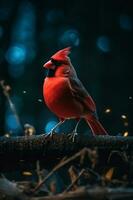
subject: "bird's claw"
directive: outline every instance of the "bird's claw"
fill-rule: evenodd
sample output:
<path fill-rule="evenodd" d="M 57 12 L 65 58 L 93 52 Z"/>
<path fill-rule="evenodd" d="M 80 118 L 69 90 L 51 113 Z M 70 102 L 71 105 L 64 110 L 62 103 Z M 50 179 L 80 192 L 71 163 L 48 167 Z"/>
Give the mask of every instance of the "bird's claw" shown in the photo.
<path fill-rule="evenodd" d="M 79 134 L 78 133 L 74 131 L 67 136 L 71 139 L 72 139 L 72 143 L 73 142 L 75 141 L 75 137 Z"/>
<path fill-rule="evenodd" d="M 51 130 L 49 133 L 45 134 L 45 138 L 49 138 L 47 137 L 53 138 L 54 133 L 55 134 L 54 130 Z"/>

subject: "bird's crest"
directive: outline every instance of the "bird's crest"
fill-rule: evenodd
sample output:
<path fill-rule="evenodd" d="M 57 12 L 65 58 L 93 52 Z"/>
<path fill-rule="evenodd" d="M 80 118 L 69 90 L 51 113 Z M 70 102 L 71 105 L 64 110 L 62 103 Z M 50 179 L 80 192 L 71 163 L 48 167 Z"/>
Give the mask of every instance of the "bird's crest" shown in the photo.
<path fill-rule="evenodd" d="M 60 60 L 65 60 L 63 61 L 67 60 L 67 57 L 71 51 L 71 47 L 66 47 L 68 48 L 65 48 L 61 50 L 60 50 L 54 54 L 51 58 L 57 60 L 62 61 Z"/>

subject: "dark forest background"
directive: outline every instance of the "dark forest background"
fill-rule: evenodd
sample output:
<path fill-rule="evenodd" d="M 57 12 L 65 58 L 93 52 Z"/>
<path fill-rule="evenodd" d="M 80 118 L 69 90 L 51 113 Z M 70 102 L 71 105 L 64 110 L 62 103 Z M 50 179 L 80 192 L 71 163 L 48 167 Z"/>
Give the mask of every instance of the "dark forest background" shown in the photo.
<path fill-rule="evenodd" d="M 65 1 L 61 0 L 42 0 L 35 1 L 25 0 L 21 1 L 13 0 L 0 0 L 0 80 L 4 80 L 11 87 L 10 96 L 11 100 L 16 107 L 17 112 L 20 118 L 22 125 L 26 123 L 33 125 L 35 127 L 38 134 L 49 131 L 50 129 L 58 120 L 48 109 L 43 102 L 42 90 L 43 80 L 46 74 L 42 66 L 48 60 L 51 55 L 60 49 L 68 46 L 72 46 L 72 51 L 70 56 L 73 64 L 81 80 L 91 95 L 95 99 L 100 120 L 111 135 L 124 135 L 126 131 L 131 136 L 133 132 L 132 104 L 133 106 L 133 89 L 132 91 L 133 79 L 133 9 L 131 0 L 95 0 L 91 1 L 83 0 L 69 0 Z M 0 88 L 0 134 L 10 133 L 13 135 L 21 135 L 20 128 L 3 92 Z M 73 129 L 74 119 L 61 126 L 63 127 L 59 131 L 69 132 Z M 79 127 L 79 132 L 89 134 L 87 125 L 82 121 Z"/>

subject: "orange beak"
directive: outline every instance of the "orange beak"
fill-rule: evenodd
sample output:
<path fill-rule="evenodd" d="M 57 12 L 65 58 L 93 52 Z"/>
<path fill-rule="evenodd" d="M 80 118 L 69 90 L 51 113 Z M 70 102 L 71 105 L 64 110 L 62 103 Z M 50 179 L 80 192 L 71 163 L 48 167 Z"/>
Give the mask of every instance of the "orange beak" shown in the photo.
<path fill-rule="evenodd" d="M 48 69 L 54 69 L 55 67 L 53 63 L 52 64 L 51 60 L 50 60 L 44 64 L 43 67 L 47 68 Z"/>

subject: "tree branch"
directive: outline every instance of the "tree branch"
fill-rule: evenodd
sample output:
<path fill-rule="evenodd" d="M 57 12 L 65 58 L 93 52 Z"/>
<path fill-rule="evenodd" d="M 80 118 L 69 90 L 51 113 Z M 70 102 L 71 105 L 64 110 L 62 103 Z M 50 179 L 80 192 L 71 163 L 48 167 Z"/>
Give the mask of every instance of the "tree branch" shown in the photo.
<path fill-rule="evenodd" d="M 124 199 L 122 200 L 130 198 L 131 200 L 133 197 L 133 188 L 115 188 L 101 187 L 97 186 L 97 187 L 90 188 L 82 187 L 77 189 L 76 191 L 72 192 L 64 193 L 57 195 L 53 196 L 41 197 L 34 197 L 30 199 L 33 200 L 78 200 L 76 199 L 84 200 L 88 199 L 95 200 L 104 200 L 111 199 L 113 200 Z"/>
<path fill-rule="evenodd" d="M 76 137 L 74 142 L 66 135 L 62 134 L 58 135 L 56 134 L 52 136 L 54 137 L 47 137 L 46 139 L 44 135 L 29 136 L 9 137 L 10 138 L 2 137 L 0 139 L 0 159 L 5 160 L 9 158 L 17 160 L 24 159 L 28 159 L 38 160 L 45 156 L 53 157 L 58 156 L 58 157 L 72 154 L 80 150 L 84 147 L 93 147 L 97 146 L 98 148 L 105 149 L 130 149 L 133 144 L 133 137 L 111 136 L 88 136 L 80 135 Z"/>

